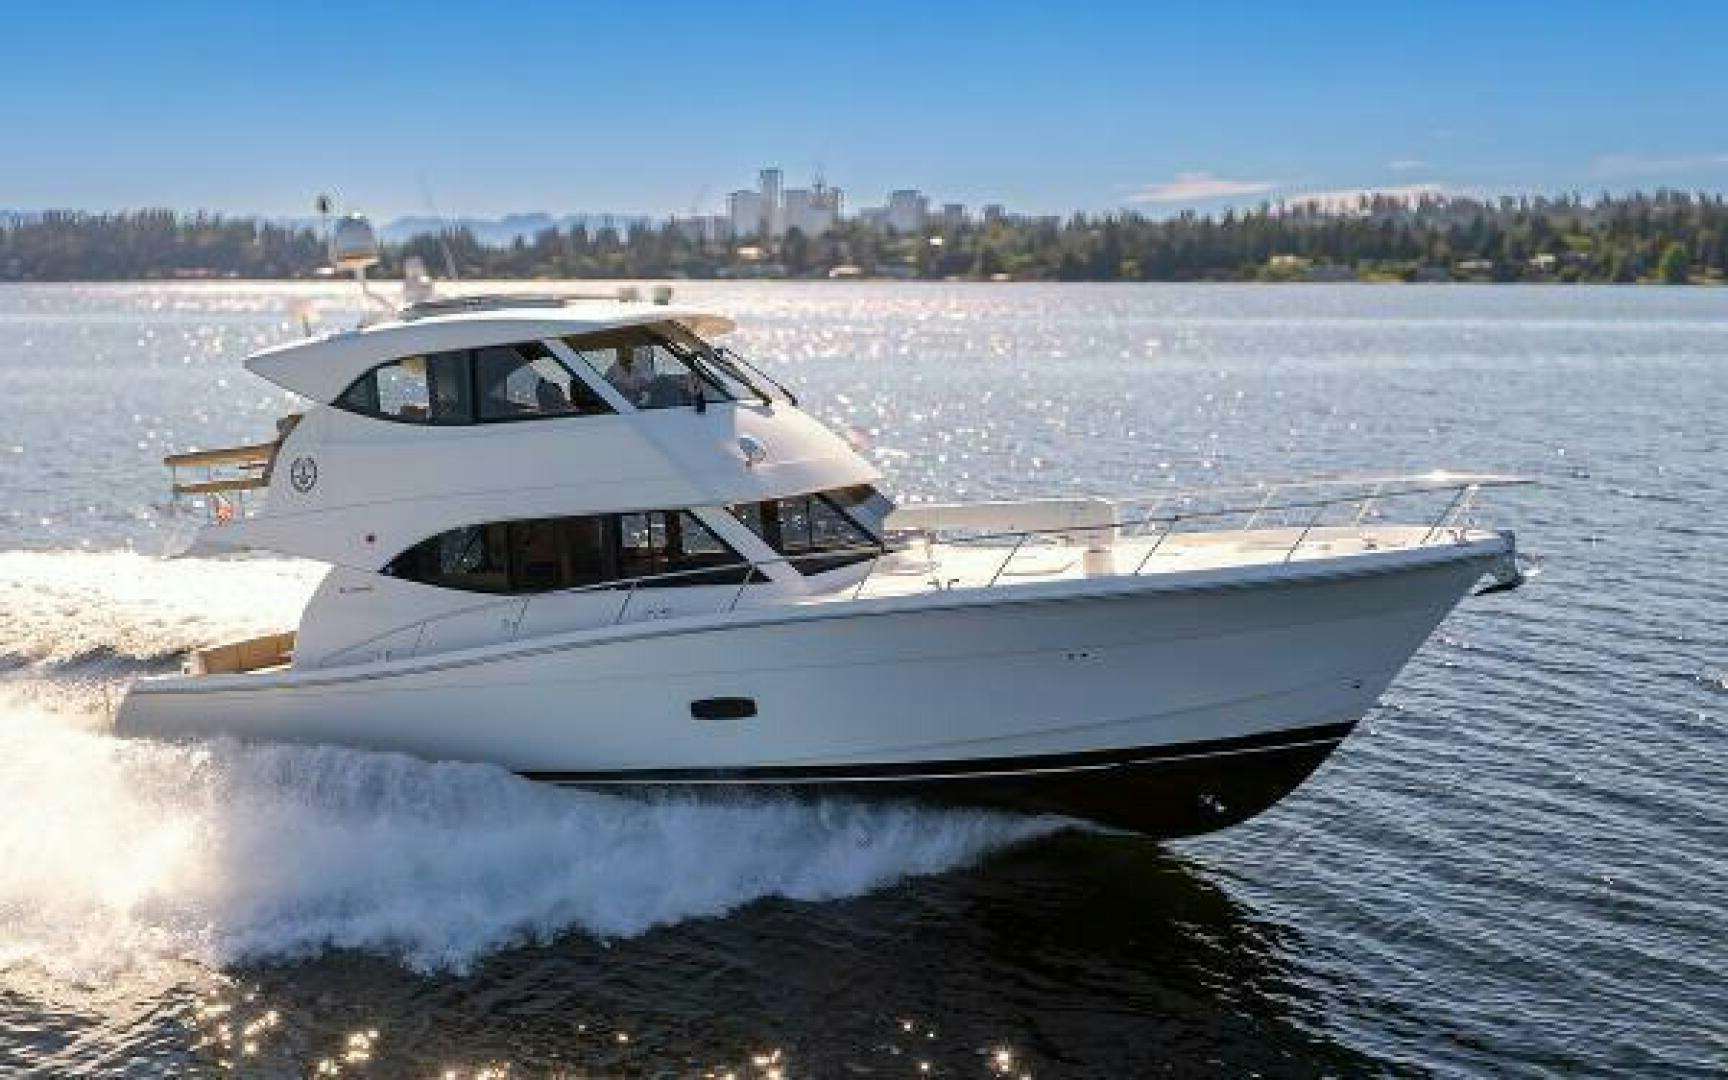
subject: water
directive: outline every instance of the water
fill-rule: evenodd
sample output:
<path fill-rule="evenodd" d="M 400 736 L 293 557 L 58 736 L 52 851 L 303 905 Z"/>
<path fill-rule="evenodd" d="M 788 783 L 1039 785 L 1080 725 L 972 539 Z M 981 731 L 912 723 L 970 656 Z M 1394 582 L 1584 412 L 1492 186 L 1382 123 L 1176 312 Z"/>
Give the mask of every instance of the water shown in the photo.
<path fill-rule="evenodd" d="M 238 368 L 246 350 L 290 336 L 293 306 L 314 299 L 331 319 L 354 311 L 335 285 L 0 286 L 0 1041 L 0 1072 L 63 1074 L 456 1075 L 1012 1076 L 1713 1073 L 1728 1060 L 1728 293 L 1706 290 L 1534 287 L 691 284 L 679 292 L 740 316 L 739 345 L 799 387 L 812 409 L 869 449 L 900 494 L 957 499 L 1074 489 L 1124 494 L 1180 484 L 1443 466 L 1531 473 L 1544 485 L 1498 495 L 1492 509 L 1547 571 L 1526 590 L 1465 604 L 1417 657 L 1367 723 L 1296 798 L 1234 832 L 1165 846 L 1009 816 L 858 806 L 628 801 L 530 786 L 497 770 L 330 749 L 128 745 L 102 734 L 108 708 L 129 678 L 174 667 L 179 649 L 290 623 L 318 568 L 281 560 L 160 561 L 192 524 L 165 503 L 163 452 L 263 438 L 288 398 Z"/>

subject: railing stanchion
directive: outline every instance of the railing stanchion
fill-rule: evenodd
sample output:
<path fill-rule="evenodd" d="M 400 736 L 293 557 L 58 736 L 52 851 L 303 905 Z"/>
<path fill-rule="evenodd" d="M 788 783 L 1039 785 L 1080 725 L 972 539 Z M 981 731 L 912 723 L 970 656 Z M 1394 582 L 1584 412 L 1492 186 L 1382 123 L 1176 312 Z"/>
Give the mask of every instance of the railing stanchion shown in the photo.
<path fill-rule="evenodd" d="M 1328 504 L 1323 501 L 1316 509 L 1309 522 L 1303 529 L 1287 552 L 1282 562 L 1287 564 L 1292 561 L 1294 556 L 1324 514 Z"/>
<path fill-rule="evenodd" d="M 859 599 L 866 584 L 879 566 L 885 554 L 885 551 L 874 554 L 866 574 L 860 580 L 853 592 L 851 599 L 855 600 Z"/>
<path fill-rule="evenodd" d="M 1150 560 L 1157 552 L 1165 540 L 1173 532 L 1175 525 L 1181 520 L 1180 515 L 1175 515 L 1168 520 L 1151 547 L 1135 569 L 1134 575 L 1138 577 Z"/>
<path fill-rule="evenodd" d="M 1384 485 L 1383 483 L 1376 483 L 1370 495 L 1363 498 L 1358 505 L 1358 513 L 1352 525 L 1361 525 L 1379 497 Z"/>
<path fill-rule="evenodd" d="M 614 621 L 614 625 L 621 623 L 633 599 L 642 578 L 636 578 L 631 581 L 630 587 L 627 591 L 625 598 Z"/>
<path fill-rule="evenodd" d="M 1454 539 L 1461 542 L 1462 538 L 1463 523 L 1467 521 L 1476 496 L 1480 490 L 1478 485 L 1469 485 L 1465 490 L 1464 495 L 1457 510 L 1453 515 L 1450 524 L 1456 534 Z"/>
<path fill-rule="evenodd" d="M 1465 485 L 1460 487 L 1456 496 L 1442 510 L 1431 525 L 1417 546 L 1425 546 L 1435 534 L 1444 527 L 1445 523 L 1455 509 L 1463 500 L 1468 492 L 1473 489 L 1476 485 Z"/>
<path fill-rule="evenodd" d="M 736 610 L 746 589 L 753 579 L 755 575 L 757 567 L 755 563 L 750 563 L 745 575 L 726 610 L 731 612 Z"/>
<path fill-rule="evenodd" d="M 994 587 L 1012 560 L 1018 553 L 1028 538 L 1028 534 L 1022 532 L 1012 549 L 999 565 L 987 583 L 986 588 Z"/>

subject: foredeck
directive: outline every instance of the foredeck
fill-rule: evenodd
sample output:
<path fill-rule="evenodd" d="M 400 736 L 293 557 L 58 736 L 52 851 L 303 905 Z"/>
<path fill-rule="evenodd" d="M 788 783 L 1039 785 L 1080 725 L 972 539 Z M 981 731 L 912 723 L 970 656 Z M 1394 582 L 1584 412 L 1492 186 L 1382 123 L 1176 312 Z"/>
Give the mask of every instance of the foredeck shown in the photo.
<path fill-rule="evenodd" d="M 1298 542 L 1303 530 L 1291 528 L 1195 532 L 1175 538 L 1143 537 L 1121 539 L 1102 550 L 1085 545 L 1056 542 L 1013 544 L 960 544 L 939 542 L 889 553 L 860 583 L 809 598 L 815 602 L 913 596 L 928 591 L 978 589 L 1025 584 L 1080 581 L 1281 565 L 1417 549 L 1441 542 L 1450 546 L 1495 535 L 1481 530 L 1453 528 L 1436 537 L 1426 526 L 1392 526 L 1314 528 Z"/>

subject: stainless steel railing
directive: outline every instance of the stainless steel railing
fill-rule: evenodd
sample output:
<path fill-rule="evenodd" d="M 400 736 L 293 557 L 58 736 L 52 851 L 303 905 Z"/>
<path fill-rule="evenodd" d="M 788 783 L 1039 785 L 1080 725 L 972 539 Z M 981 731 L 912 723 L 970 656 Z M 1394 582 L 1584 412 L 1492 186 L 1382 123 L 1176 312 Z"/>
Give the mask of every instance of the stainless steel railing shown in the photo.
<path fill-rule="evenodd" d="M 1199 535 L 1216 536 L 1252 531 L 1265 519 L 1275 517 L 1283 523 L 1264 532 L 1290 535 L 1287 544 L 1268 552 L 1264 562 L 1291 563 L 1327 523 L 1327 517 L 1336 511 L 1339 525 L 1358 529 L 1387 502 L 1424 496 L 1437 499 L 1439 510 L 1407 525 L 1423 531 L 1410 547 L 1463 542 L 1472 521 L 1470 512 L 1481 490 L 1534 483 L 1526 478 L 1480 474 L 1429 474 L 1418 476 L 1318 480 L 1179 491 L 1141 502 L 1155 507 L 1175 501 L 1191 503 L 1202 497 L 1257 493 L 1262 497 L 1236 505 L 1148 513 L 1121 519 L 1111 524 L 969 532 L 925 530 L 899 534 L 882 543 L 667 572 L 478 602 L 411 622 L 346 647 L 322 659 L 321 666 L 415 657 L 424 648 L 430 627 L 495 609 L 503 613 L 497 628 L 504 633 L 483 643 L 497 644 L 515 640 L 533 605 L 560 598 L 621 592 L 617 609 L 572 630 L 669 617 L 658 608 L 632 618 L 642 591 L 738 571 L 738 583 L 698 583 L 718 591 L 702 594 L 715 602 L 678 615 L 733 613 L 741 606 L 752 584 L 772 584 L 766 568 L 853 559 L 852 565 L 867 565 L 859 578 L 838 590 L 857 601 L 888 557 L 920 547 L 932 556 L 926 583 L 934 590 L 997 587 L 1016 557 L 1042 541 L 1097 543 L 1114 550 L 1125 536 L 1150 536 L 1151 542 L 1130 571 L 1112 570 L 1112 576 L 1140 576 L 1173 537 L 1198 523 L 1217 526 Z M 944 546 L 1004 549 L 1001 557 L 971 585 L 963 577 L 946 578 L 935 555 L 938 533 Z M 1351 493 L 1279 501 L 1279 492 L 1354 487 Z"/>

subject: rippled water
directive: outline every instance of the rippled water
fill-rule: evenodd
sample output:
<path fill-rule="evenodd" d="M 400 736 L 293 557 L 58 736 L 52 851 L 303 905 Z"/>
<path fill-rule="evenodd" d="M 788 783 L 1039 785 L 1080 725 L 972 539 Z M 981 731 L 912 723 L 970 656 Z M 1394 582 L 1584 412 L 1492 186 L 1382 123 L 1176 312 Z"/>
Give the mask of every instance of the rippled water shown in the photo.
<path fill-rule="evenodd" d="M 1442 1073 L 1688 1075 L 1728 1070 L 1728 292 L 1538 287 L 687 285 L 680 296 L 737 314 L 740 345 L 801 389 L 813 410 L 869 446 L 899 493 L 952 498 L 1081 489 L 1122 495 L 1177 484 L 1442 466 L 1534 473 L 1544 485 L 1499 496 L 1492 510 L 1547 571 L 1525 591 L 1466 603 L 1413 662 L 1366 725 L 1296 798 L 1231 833 L 1165 846 L 1006 816 L 845 805 L 645 803 L 539 788 L 497 770 L 335 750 L 126 744 L 102 734 L 108 708 L 128 678 L 173 667 L 178 649 L 291 622 L 318 569 L 282 560 L 160 561 L 191 524 L 165 504 L 162 452 L 262 437 L 287 399 L 237 366 L 248 349 L 292 335 L 290 310 L 313 298 L 332 320 L 353 314 L 344 289 L 304 285 L 0 286 L 0 1072 L 460 1076 L 508 1066 L 512 1075 L 1065 1076 Z"/>

